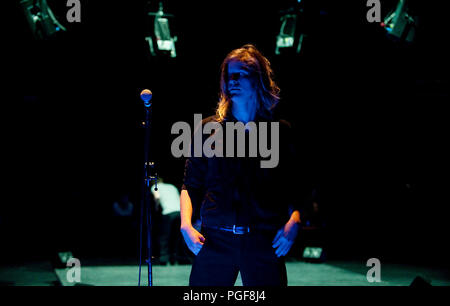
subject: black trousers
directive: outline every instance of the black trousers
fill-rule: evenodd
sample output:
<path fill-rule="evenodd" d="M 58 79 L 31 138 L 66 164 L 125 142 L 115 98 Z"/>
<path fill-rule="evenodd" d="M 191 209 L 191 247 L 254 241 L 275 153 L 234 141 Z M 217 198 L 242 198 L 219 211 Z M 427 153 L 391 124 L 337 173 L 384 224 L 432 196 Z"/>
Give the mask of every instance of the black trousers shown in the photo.
<path fill-rule="evenodd" d="M 277 258 L 275 254 L 275 250 L 272 246 L 272 242 L 277 232 L 253 232 L 242 235 L 236 235 L 231 232 L 227 232 L 213 229 L 202 229 L 202 233 L 206 239 L 205 243 L 195 259 L 192 267 L 189 286 L 233 286 L 240 271 L 242 280 L 244 286 L 279 286 L 283 287 L 287 286 L 287 275 L 284 258 Z"/>

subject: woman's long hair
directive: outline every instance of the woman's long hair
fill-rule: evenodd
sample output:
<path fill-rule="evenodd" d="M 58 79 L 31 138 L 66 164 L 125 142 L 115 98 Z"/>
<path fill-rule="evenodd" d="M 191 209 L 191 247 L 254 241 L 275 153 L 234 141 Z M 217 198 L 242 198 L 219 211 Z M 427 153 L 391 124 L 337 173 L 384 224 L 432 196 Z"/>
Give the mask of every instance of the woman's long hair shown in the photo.
<path fill-rule="evenodd" d="M 257 94 L 257 115 L 262 118 L 269 119 L 272 117 L 273 110 L 279 101 L 279 88 L 273 79 L 273 72 L 270 66 L 270 62 L 251 44 L 247 44 L 239 48 L 234 50 L 229 53 L 224 60 L 221 66 L 221 74 L 219 100 L 216 111 L 216 115 L 219 122 L 221 122 L 228 116 L 231 109 L 232 102 L 228 89 L 228 65 L 232 60 L 242 62 L 254 77 Z"/>

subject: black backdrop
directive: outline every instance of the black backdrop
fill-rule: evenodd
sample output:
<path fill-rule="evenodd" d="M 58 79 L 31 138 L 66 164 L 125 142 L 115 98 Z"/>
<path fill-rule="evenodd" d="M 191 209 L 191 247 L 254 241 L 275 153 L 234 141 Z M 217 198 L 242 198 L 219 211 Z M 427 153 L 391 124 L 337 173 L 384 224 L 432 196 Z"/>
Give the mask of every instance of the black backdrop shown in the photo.
<path fill-rule="evenodd" d="M 443 171 L 443 140 L 438 136 L 445 126 L 443 106 L 448 97 L 448 67 L 444 8 L 429 2 L 415 5 L 414 10 L 420 21 L 415 44 L 407 46 L 389 40 L 380 26 L 366 22 L 365 1 L 305 1 L 307 17 L 307 35 L 301 55 L 275 56 L 275 39 L 280 27 L 278 11 L 287 7 L 291 1 L 165 1 L 165 11 L 175 15 L 174 31 L 178 37 L 176 59 L 151 58 L 144 38 L 148 33 L 147 8 L 157 11 L 156 1 L 82 1 L 81 24 L 65 23 L 65 1 L 47 1 L 68 31 L 46 41 L 33 41 L 19 5 L 10 10 L 13 19 L 4 48 L 9 52 L 4 64 L 14 63 L 6 81 L 5 100 L 15 108 L 5 119 L 12 119 L 7 135 L 11 140 L 12 156 L 7 161 L 14 188 L 4 190 L 13 199 L 4 202 L 2 224 L 10 254 L 32 256 L 50 253 L 56 248 L 100 249 L 102 245 L 114 243 L 108 232 L 108 218 L 112 201 L 122 192 L 130 192 L 133 202 L 139 203 L 143 141 L 140 125 L 144 112 L 138 93 L 146 87 L 153 91 L 153 158 L 159 165 L 159 174 L 180 188 L 184 161 L 171 156 L 170 145 L 175 136 L 170 134 L 171 125 L 177 121 L 193 122 L 193 113 L 212 114 L 217 100 L 220 63 L 228 52 L 246 43 L 253 43 L 271 60 L 282 95 L 279 112 L 294 125 L 299 162 L 293 166 L 291 178 L 306 186 L 314 181 L 335 182 L 321 185 L 334 231 L 332 240 L 338 255 L 384 256 L 402 260 L 428 260 L 432 255 L 426 249 L 437 246 L 440 258 L 446 257 L 441 239 L 445 236 L 446 186 L 435 173 Z M 400 182 L 405 178 L 428 183 L 417 184 L 412 197 Z M 382 1 L 383 15 L 395 6 L 395 1 Z"/>

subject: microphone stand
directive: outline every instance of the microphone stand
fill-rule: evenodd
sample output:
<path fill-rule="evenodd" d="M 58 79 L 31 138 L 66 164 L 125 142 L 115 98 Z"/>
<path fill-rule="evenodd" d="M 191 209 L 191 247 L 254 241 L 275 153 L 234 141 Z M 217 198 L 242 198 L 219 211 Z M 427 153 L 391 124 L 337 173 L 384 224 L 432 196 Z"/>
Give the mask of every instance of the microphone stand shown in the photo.
<path fill-rule="evenodd" d="M 150 110 L 150 104 L 144 100 L 146 106 L 145 110 L 146 112 L 144 125 L 145 129 L 144 150 L 144 165 L 141 203 L 140 222 L 140 246 L 139 269 L 139 281 L 138 286 L 140 286 L 141 278 L 142 249 L 143 237 L 143 228 L 144 206 L 146 207 L 146 218 L 147 240 L 147 259 L 146 261 L 148 265 L 148 286 L 152 286 L 153 281 L 152 272 L 152 264 L 151 260 L 152 254 L 151 232 L 152 234 L 151 201 L 151 182 L 155 181 L 155 190 L 157 190 L 157 175 L 155 171 L 155 163 L 149 161 L 150 137 L 150 119 L 151 115 Z"/>

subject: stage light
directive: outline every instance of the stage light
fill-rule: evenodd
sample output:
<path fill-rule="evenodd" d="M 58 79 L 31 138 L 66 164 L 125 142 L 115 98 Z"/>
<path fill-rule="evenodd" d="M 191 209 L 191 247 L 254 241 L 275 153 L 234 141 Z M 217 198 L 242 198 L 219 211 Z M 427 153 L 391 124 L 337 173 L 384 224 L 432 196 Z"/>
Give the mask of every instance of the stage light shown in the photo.
<path fill-rule="evenodd" d="M 62 31 L 66 31 L 65 27 L 59 23 L 52 11 L 48 5 L 46 0 L 22 0 L 20 3 L 25 15 L 33 36 L 36 40 L 45 39 L 49 38 L 53 36 L 57 33 Z"/>
<path fill-rule="evenodd" d="M 297 4 L 284 11 L 280 11 L 281 16 L 280 18 L 281 24 L 280 31 L 276 38 L 276 45 L 275 54 L 280 55 L 283 51 L 281 50 L 293 50 L 297 53 L 300 53 L 304 37 L 304 33 L 298 31 L 300 27 L 298 25 L 303 15 L 303 9 L 300 5 L 301 1 L 298 1 Z"/>
<path fill-rule="evenodd" d="M 303 257 L 306 258 L 311 258 L 316 259 L 320 258 L 323 250 L 321 249 L 323 248 L 315 247 L 306 247 L 303 253 Z"/>
<path fill-rule="evenodd" d="M 410 43 L 414 41 L 415 35 L 416 22 L 414 18 L 408 14 L 408 8 L 405 0 L 399 0 L 395 10 L 388 14 L 385 18 L 383 22 L 381 23 L 387 32 L 388 36 L 397 40 L 409 42 Z"/>
<path fill-rule="evenodd" d="M 164 13 L 163 8 L 163 4 L 164 3 L 160 2 L 158 12 L 149 12 L 148 15 L 150 16 L 154 16 L 153 27 L 152 35 L 145 38 L 145 39 L 149 44 L 150 51 L 152 56 L 162 55 L 167 54 L 174 59 L 176 56 L 176 51 L 175 44 L 177 40 L 177 36 L 172 36 L 171 33 L 169 23 L 169 18 L 173 19 L 175 15 Z M 156 44 L 154 43 L 156 40 Z"/>
<path fill-rule="evenodd" d="M 282 23 L 279 35 L 277 37 L 276 52 L 274 53 L 279 54 L 280 54 L 280 48 L 288 48 L 293 46 L 294 44 L 295 33 L 296 21 L 296 17 L 298 16 L 291 14 L 287 14 L 283 16 L 282 15 L 281 20 Z"/>
<path fill-rule="evenodd" d="M 321 262 L 324 261 L 325 255 L 323 248 L 319 247 L 310 247 L 306 246 L 303 252 L 303 259 L 305 259 L 307 261 L 317 262 Z"/>

